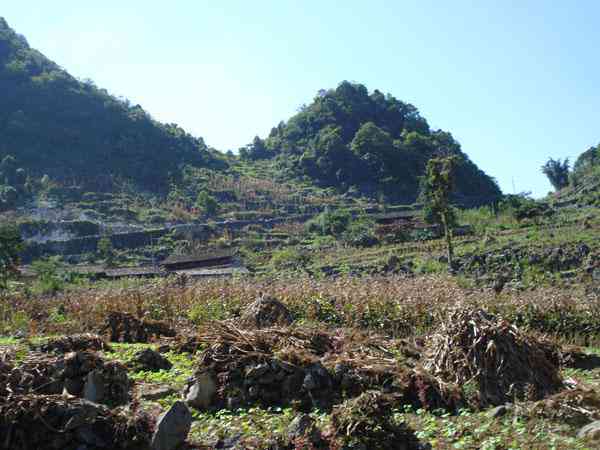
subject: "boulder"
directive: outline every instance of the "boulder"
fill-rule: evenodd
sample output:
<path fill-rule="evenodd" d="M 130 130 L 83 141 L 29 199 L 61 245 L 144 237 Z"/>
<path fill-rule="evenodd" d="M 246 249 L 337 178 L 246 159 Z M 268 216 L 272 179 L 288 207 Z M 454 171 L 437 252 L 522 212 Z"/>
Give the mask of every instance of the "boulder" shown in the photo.
<path fill-rule="evenodd" d="M 130 364 L 130 367 L 137 371 L 151 371 L 153 372 L 161 370 L 170 370 L 172 366 L 171 362 L 165 357 L 158 352 L 149 348 L 146 348 L 136 353 L 133 358 Z"/>
<path fill-rule="evenodd" d="M 512 405 L 508 404 L 504 405 L 500 405 L 492 409 L 488 412 L 488 416 L 491 418 L 499 418 L 505 416 L 508 412 L 512 410 Z"/>
<path fill-rule="evenodd" d="M 164 398 L 177 393 L 177 391 L 171 387 L 165 386 L 160 386 L 154 387 L 145 388 L 141 394 L 141 398 L 147 400 L 156 400 Z"/>
<path fill-rule="evenodd" d="M 192 416 L 186 404 L 181 401 L 177 401 L 170 409 L 159 417 L 157 423 L 155 431 L 152 438 L 151 447 L 152 450 L 173 450 L 180 446 L 186 439 L 191 427 L 192 420 Z"/>
<path fill-rule="evenodd" d="M 600 420 L 597 420 L 586 425 L 579 430 L 577 436 L 580 439 L 587 439 L 596 441 L 600 440 Z"/>
<path fill-rule="evenodd" d="M 321 441 L 321 435 L 314 419 L 307 414 L 300 414 L 294 418 L 288 427 L 287 432 L 289 442 L 293 444 L 296 439 L 308 439 L 313 445 Z"/>
<path fill-rule="evenodd" d="M 83 393 L 83 398 L 89 401 L 96 403 L 101 403 L 105 395 L 105 380 L 102 372 L 98 370 L 95 370 L 88 373 L 86 380 L 84 384 Z"/>
<path fill-rule="evenodd" d="M 240 320 L 240 324 L 247 328 L 265 328 L 275 326 L 289 326 L 293 321 L 292 314 L 284 304 L 273 298 L 261 296 L 253 303 L 248 306 L 244 311 Z"/>
<path fill-rule="evenodd" d="M 211 405 L 217 389 L 216 383 L 212 375 L 207 372 L 203 372 L 196 375 L 186 390 L 185 397 L 186 403 L 197 409 L 206 409 Z"/>

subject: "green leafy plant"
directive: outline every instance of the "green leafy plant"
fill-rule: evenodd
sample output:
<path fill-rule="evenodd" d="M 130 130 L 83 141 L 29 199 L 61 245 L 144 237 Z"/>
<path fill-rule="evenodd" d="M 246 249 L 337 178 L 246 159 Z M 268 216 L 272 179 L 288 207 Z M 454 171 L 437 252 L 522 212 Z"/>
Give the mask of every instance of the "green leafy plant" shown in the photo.
<path fill-rule="evenodd" d="M 7 288 L 9 278 L 17 274 L 17 267 L 19 260 L 19 254 L 23 247 L 23 243 L 18 228 L 14 225 L 0 225 L 0 290 L 3 290 Z"/>

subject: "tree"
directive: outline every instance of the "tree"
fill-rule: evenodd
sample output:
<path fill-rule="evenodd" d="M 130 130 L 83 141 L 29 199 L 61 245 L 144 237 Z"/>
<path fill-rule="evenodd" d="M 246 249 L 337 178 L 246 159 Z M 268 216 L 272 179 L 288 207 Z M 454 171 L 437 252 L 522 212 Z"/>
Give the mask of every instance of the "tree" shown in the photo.
<path fill-rule="evenodd" d="M 425 219 L 430 223 L 434 223 L 440 225 L 443 230 L 447 246 L 447 256 L 449 268 L 453 269 L 453 258 L 452 229 L 456 224 L 456 216 L 450 202 L 450 197 L 454 189 L 454 174 L 456 166 L 459 160 L 458 156 L 448 156 L 444 157 L 433 158 L 428 161 L 425 175 L 423 179 L 422 197 L 425 203 Z"/>
<path fill-rule="evenodd" d="M 546 175 L 553 186 L 557 191 L 567 186 L 569 179 L 569 171 L 570 165 L 568 157 L 563 162 L 559 159 L 555 160 L 553 158 L 549 158 L 549 160 L 541 167 L 541 171 Z"/>
<path fill-rule="evenodd" d="M 18 228 L 14 225 L 0 225 L 0 290 L 7 288 L 9 278 L 17 272 L 17 267 L 19 260 L 19 254 L 23 247 L 23 243 Z"/>
<path fill-rule="evenodd" d="M 595 147 L 591 147 L 580 155 L 575 162 L 573 166 L 573 172 L 577 175 L 582 175 L 589 171 L 596 166 L 600 166 L 600 144 Z"/>
<path fill-rule="evenodd" d="M 0 185 L 0 211 L 12 209 L 16 207 L 18 198 L 18 192 L 14 187 L 10 186 L 6 186 Z"/>
<path fill-rule="evenodd" d="M 205 191 L 201 191 L 198 195 L 196 202 L 196 207 L 203 211 L 202 212 L 208 216 L 213 216 L 218 212 L 219 206 L 217 200 Z"/>
<path fill-rule="evenodd" d="M 14 184 L 17 170 L 18 170 L 16 161 L 14 157 L 10 155 L 6 155 L 0 162 L 0 184 L 10 185 Z"/>
<path fill-rule="evenodd" d="M 269 152 L 266 146 L 264 141 L 257 136 L 255 136 L 252 143 L 245 147 L 242 147 L 239 152 L 241 159 L 254 160 L 265 159 L 269 157 Z"/>
<path fill-rule="evenodd" d="M 350 148 L 357 156 L 362 157 L 370 153 L 380 156 L 384 155 L 390 151 L 393 147 L 393 142 L 391 136 L 372 122 L 367 122 L 359 128 L 350 144 Z"/>
<path fill-rule="evenodd" d="M 113 246 L 109 236 L 105 234 L 98 242 L 98 252 L 105 262 L 106 267 L 110 267 L 114 266 L 115 260 L 115 254 Z"/>

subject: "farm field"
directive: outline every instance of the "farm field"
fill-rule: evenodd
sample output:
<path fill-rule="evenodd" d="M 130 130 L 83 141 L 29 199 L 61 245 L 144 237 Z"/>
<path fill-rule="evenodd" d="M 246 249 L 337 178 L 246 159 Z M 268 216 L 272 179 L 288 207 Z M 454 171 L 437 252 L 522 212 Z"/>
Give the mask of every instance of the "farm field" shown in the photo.
<path fill-rule="evenodd" d="M 595 432 L 580 433 L 583 426 L 600 418 L 600 304 L 598 293 L 598 214 L 593 210 L 562 210 L 551 219 L 536 223 L 502 224 L 478 224 L 472 217 L 473 234 L 456 238 L 457 268 L 452 276 L 444 269 L 442 240 L 382 245 L 360 249 L 332 242 L 315 246 L 298 226 L 285 228 L 299 243 L 254 251 L 254 266 L 250 275 L 226 279 L 184 280 L 174 277 L 149 280 L 129 280 L 76 283 L 53 293 L 31 291 L 18 284 L 12 294 L 3 296 L 0 380 L 6 383 L 7 408 L 25 418 L 35 399 L 43 398 L 47 409 L 89 397 L 92 383 L 99 381 L 104 398 L 98 399 L 124 436 L 121 448 L 142 448 L 150 442 L 158 417 L 185 400 L 192 415 L 185 448 L 377 448 L 596 449 Z M 29 384 L 11 385 L 17 372 Z M 46 419 L 31 418 L 31 426 L 43 427 Z M 108 439 L 101 431 L 93 431 L 94 439 Z M 81 433 L 73 431 L 72 441 L 77 443 Z"/>

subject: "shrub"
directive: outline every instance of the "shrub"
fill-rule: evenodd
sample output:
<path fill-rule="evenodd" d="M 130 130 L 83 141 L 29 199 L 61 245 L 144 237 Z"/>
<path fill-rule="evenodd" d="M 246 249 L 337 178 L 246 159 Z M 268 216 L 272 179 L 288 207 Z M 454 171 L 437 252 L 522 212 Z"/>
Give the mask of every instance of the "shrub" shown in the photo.
<path fill-rule="evenodd" d="M 270 263 L 276 269 L 284 270 L 289 269 L 294 269 L 306 266 L 311 259 L 304 253 L 295 248 L 286 248 L 273 252 Z"/>
<path fill-rule="evenodd" d="M 351 245 L 359 247 L 370 247 L 378 244 L 379 240 L 375 235 L 375 222 L 363 214 L 355 219 L 351 220 L 346 230 L 343 234 L 343 238 L 345 242 Z"/>
<path fill-rule="evenodd" d="M 307 232 L 323 235 L 339 236 L 346 231 L 352 220 L 351 214 L 346 209 L 330 210 L 328 209 L 323 212 L 311 220 L 307 222 L 306 226 Z"/>
<path fill-rule="evenodd" d="M 58 257 L 54 257 L 43 260 L 39 260 L 32 263 L 32 268 L 37 274 L 38 278 L 34 290 L 43 293 L 48 293 L 52 294 L 60 291 L 64 288 L 65 282 L 64 276 L 60 272 L 61 265 L 58 260 Z"/>

